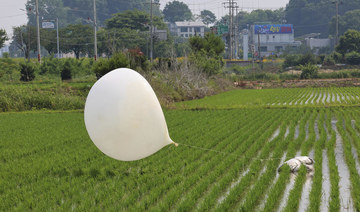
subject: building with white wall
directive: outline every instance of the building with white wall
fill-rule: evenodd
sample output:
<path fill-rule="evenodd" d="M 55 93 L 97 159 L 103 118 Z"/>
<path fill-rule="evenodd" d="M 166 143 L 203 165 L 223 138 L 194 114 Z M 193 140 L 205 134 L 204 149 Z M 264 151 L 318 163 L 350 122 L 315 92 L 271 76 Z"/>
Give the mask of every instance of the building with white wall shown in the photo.
<path fill-rule="evenodd" d="M 174 28 L 177 36 L 185 38 L 188 38 L 194 36 L 199 36 L 203 37 L 205 33 L 205 24 L 204 24 L 201 22 L 175 22 L 175 26 Z"/>
<path fill-rule="evenodd" d="M 293 49 L 299 47 L 302 43 L 299 41 L 294 41 L 294 30 L 292 24 L 269 24 L 265 25 L 252 25 L 250 30 L 249 42 L 255 54 L 255 55 L 259 55 L 258 49 L 260 44 L 260 57 L 267 56 L 276 54 L 280 54 L 287 48 L 291 48 Z"/>

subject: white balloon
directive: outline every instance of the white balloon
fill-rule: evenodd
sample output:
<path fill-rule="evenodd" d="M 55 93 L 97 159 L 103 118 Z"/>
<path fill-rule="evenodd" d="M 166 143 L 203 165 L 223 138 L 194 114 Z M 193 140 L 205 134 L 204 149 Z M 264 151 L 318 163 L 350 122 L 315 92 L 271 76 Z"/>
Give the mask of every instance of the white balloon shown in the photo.
<path fill-rule="evenodd" d="M 159 102 L 153 90 L 148 82 L 138 73 L 130 69 L 125 68 L 121 68 L 112 71 L 106 74 L 95 83 L 88 94 L 85 105 L 84 116 L 86 128 L 91 139 L 98 148 L 105 154 L 117 160 L 128 161 L 138 160 L 153 154 L 165 146 L 175 142 L 170 139 L 164 115 Z"/>

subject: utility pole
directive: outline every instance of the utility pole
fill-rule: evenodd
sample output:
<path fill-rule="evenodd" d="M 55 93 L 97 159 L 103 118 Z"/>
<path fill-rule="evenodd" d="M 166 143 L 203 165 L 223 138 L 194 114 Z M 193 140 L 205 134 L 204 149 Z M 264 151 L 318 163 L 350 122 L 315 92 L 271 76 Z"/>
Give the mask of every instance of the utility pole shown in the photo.
<path fill-rule="evenodd" d="M 153 0 L 151 0 L 150 3 L 150 24 L 149 28 L 150 27 L 149 31 L 150 41 L 150 60 L 152 63 L 153 59 L 153 37 L 154 33 L 153 18 L 153 4 L 158 5 L 160 4 L 158 3 L 154 3 Z M 149 4 L 148 2 L 147 4 Z"/>
<path fill-rule="evenodd" d="M 36 14 L 37 30 L 37 42 L 38 58 L 38 62 L 41 63 L 41 59 L 40 44 L 40 36 L 39 21 L 39 13 L 38 4 L 38 0 L 36 0 Z"/>
<path fill-rule="evenodd" d="M 234 36 L 235 32 L 234 27 L 234 8 L 237 8 L 237 3 L 233 0 L 229 0 L 229 2 L 225 2 L 223 3 L 225 8 L 229 8 L 229 18 L 230 26 L 228 27 L 229 29 L 229 56 L 230 60 L 233 59 L 235 47 Z M 226 4 L 229 4 L 227 7 Z"/>
<path fill-rule="evenodd" d="M 96 0 L 93 1 L 94 15 L 94 58 L 96 62 L 97 59 L 97 33 L 96 26 L 97 28 L 96 15 Z"/>
<path fill-rule="evenodd" d="M 239 37 L 238 20 L 237 16 L 238 14 L 238 10 L 239 6 L 234 7 L 236 8 L 235 19 L 235 58 L 238 59 L 239 51 Z"/>
<path fill-rule="evenodd" d="M 61 57 L 60 56 L 59 51 L 59 39 L 58 26 L 58 18 L 56 19 L 57 27 L 57 58 Z"/>
<path fill-rule="evenodd" d="M 153 62 L 153 1 L 151 0 L 150 5 L 150 61 Z"/>
<path fill-rule="evenodd" d="M 336 6 L 336 32 L 335 45 L 339 44 L 338 43 L 338 21 L 339 17 L 338 4 L 340 2 L 337 1 L 335 2 Z"/>
<path fill-rule="evenodd" d="M 260 33 L 258 33 L 258 56 L 261 62 L 261 51 L 260 38 Z"/>

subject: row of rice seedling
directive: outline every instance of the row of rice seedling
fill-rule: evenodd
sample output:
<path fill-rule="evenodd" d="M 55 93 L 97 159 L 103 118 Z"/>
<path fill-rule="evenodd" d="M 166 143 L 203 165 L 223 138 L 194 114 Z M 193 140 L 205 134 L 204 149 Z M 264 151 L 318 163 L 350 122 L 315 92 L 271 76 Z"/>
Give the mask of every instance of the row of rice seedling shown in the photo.
<path fill-rule="evenodd" d="M 281 200 L 286 194 L 284 194 L 285 189 L 290 179 L 290 174 L 286 168 L 284 171 L 280 172 L 280 175 L 270 190 L 266 203 L 263 209 L 263 211 L 275 211 L 280 206 Z M 300 119 L 295 119 L 294 121 L 296 124 L 299 120 L 299 136 L 294 140 L 290 140 L 289 143 L 286 153 L 286 158 L 289 159 L 295 156 L 296 153 L 299 149 L 303 140 L 304 140 L 306 136 L 306 132 L 305 128 L 307 120 L 310 115 L 309 110 L 299 110 L 296 114 L 300 115 Z M 287 198 L 286 195 L 285 198 Z M 306 113 L 304 114 L 301 113 Z"/>
<path fill-rule="evenodd" d="M 245 198 L 246 190 L 250 185 L 256 181 L 259 175 L 261 170 L 264 168 L 267 163 L 266 162 L 271 153 L 275 150 L 282 152 L 285 149 L 281 148 L 285 142 L 281 142 L 281 138 L 279 142 L 273 141 L 269 142 L 265 144 L 266 149 L 265 147 L 260 154 L 261 158 L 265 159 L 265 161 L 259 161 L 261 160 L 254 161 L 254 163 L 250 166 L 249 171 L 241 180 L 240 183 L 235 186 L 230 192 L 227 198 L 218 206 L 218 210 L 220 211 L 229 209 L 241 203 L 241 199 Z M 286 128 L 283 124 L 282 131 L 282 136 L 283 136 Z M 274 161 L 269 159 L 269 163 L 275 162 L 279 163 L 280 159 Z M 281 153 L 275 151 L 275 155 L 281 157 Z M 288 119 L 283 119 L 286 120 Z M 273 170 L 274 171 L 277 169 Z"/>
<path fill-rule="evenodd" d="M 229 108 L 258 107 L 262 106 L 271 107 L 287 106 L 292 107 L 303 106 L 342 105 L 359 105 L 360 88 L 356 87 L 329 87 L 327 88 L 295 88 L 277 89 L 255 90 L 234 90 L 203 99 L 177 103 L 178 108 Z"/>
<path fill-rule="evenodd" d="M 325 110 L 321 109 L 318 116 L 317 123 L 317 127 L 319 131 L 319 139 L 315 141 L 314 147 L 315 149 L 314 159 L 315 161 L 314 167 L 315 171 L 313 179 L 312 187 L 309 196 L 310 202 L 308 210 L 311 211 L 319 211 L 320 209 L 321 200 L 322 196 L 322 187 L 323 175 L 322 171 L 323 157 L 323 151 L 327 137 L 327 134 L 324 128 L 324 122 L 325 116 L 324 111 Z"/>
<path fill-rule="evenodd" d="M 351 189 L 352 187 L 351 191 L 354 207 L 358 210 L 360 210 L 360 177 L 356 167 L 356 163 L 352 153 L 352 148 L 351 142 L 348 135 L 347 134 L 345 129 L 347 128 L 351 128 L 351 125 L 346 125 L 346 123 L 350 123 L 343 120 L 343 111 L 337 111 L 336 116 L 338 121 L 337 123 L 337 127 L 340 134 L 342 138 L 344 149 L 344 155 L 346 163 L 350 173 Z"/>
<path fill-rule="evenodd" d="M 161 198 L 170 187 L 174 187 L 180 183 L 184 182 L 185 176 L 190 175 L 196 171 L 197 172 L 199 167 L 202 167 L 203 163 L 202 161 L 212 159 L 211 152 L 206 153 L 205 155 L 203 151 L 190 151 L 185 145 L 183 150 L 177 150 L 177 155 L 181 155 L 187 163 L 186 167 L 183 167 L 183 173 L 174 173 L 172 180 L 168 180 L 160 185 L 156 184 L 156 179 L 151 179 L 155 182 L 149 185 L 153 187 L 139 191 L 137 198 L 131 198 L 131 202 L 128 203 L 129 207 L 134 207 L 139 209 L 146 209 L 145 205 L 146 206 L 152 205 L 159 201 Z M 221 142 L 224 136 L 221 132 L 229 128 L 225 123 L 232 119 L 233 115 L 230 111 L 223 113 L 223 116 L 213 115 L 206 111 L 203 111 L 202 114 L 203 122 L 207 122 L 207 119 L 211 117 L 217 120 L 218 125 L 210 125 L 210 127 L 205 130 L 193 123 L 190 132 L 181 130 L 183 132 L 192 134 L 197 138 L 196 142 L 202 144 L 203 147 L 214 149 L 219 148 L 226 148 L 226 142 Z M 207 134 L 211 134 L 216 133 L 220 136 L 215 137 L 211 140 L 205 136 Z M 171 157 L 166 160 L 169 160 L 169 163 L 178 163 Z M 234 130 L 238 125 L 232 125 L 229 130 Z M 186 135 L 180 135 L 178 136 L 185 138 L 188 136 Z M 179 143 L 187 143 L 187 141 L 179 141 Z M 191 112 L 193 113 L 197 113 L 199 116 L 198 112 Z M 190 156 L 189 153 L 193 153 Z M 178 168 L 181 169 L 181 166 Z M 199 136 L 202 134 L 203 136 Z M 185 181 L 187 182 L 191 180 Z"/>
<path fill-rule="evenodd" d="M 208 192 L 204 196 L 198 207 L 199 210 L 208 210 L 214 207 L 221 195 L 226 193 L 225 189 L 231 187 L 231 184 L 235 182 L 248 167 L 252 161 L 256 160 L 257 155 L 259 155 L 259 151 L 263 151 L 264 147 L 263 145 L 275 130 L 279 123 L 279 118 L 284 116 L 276 111 L 277 113 L 274 114 L 271 119 L 266 120 L 265 125 L 264 125 L 257 129 L 252 129 L 250 132 L 250 137 L 243 143 L 242 150 L 241 154 L 237 155 L 230 155 L 226 156 L 225 160 L 232 161 L 232 165 L 223 167 L 226 171 L 220 175 L 222 176 L 216 183 L 211 185 Z M 253 132 L 261 132 L 261 136 L 258 134 Z"/>
<path fill-rule="evenodd" d="M 303 195 L 302 194 L 305 186 L 304 184 L 307 179 L 306 168 L 302 166 L 298 174 L 297 174 L 293 189 L 290 192 L 286 207 L 283 209 L 286 211 L 291 211 L 295 209 L 296 211 L 299 207 L 300 201 L 303 198 L 301 197 L 306 198 L 307 194 Z M 308 126 L 306 130 L 309 136 L 305 136 L 305 140 L 301 143 L 301 155 L 309 155 L 310 150 L 312 147 L 316 139 L 315 138 L 314 124 L 317 117 L 317 111 L 315 110 L 311 110 L 311 116 L 308 120 L 307 125 Z M 301 206 L 306 208 L 306 205 Z"/>
<path fill-rule="evenodd" d="M 335 132 L 332 128 L 331 122 L 332 118 L 332 114 L 331 114 L 330 110 L 326 110 L 326 125 L 327 133 L 330 134 L 330 140 L 327 141 L 325 146 L 326 146 L 328 161 L 330 173 L 330 181 L 331 187 L 330 196 L 329 207 L 329 211 L 339 211 L 340 209 L 339 184 L 339 175 L 338 168 L 336 163 L 335 150 L 336 136 Z"/>
<path fill-rule="evenodd" d="M 193 185 L 200 181 L 199 179 L 203 178 L 213 172 L 215 168 L 219 166 L 221 158 L 225 156 L 212 151 L 202 152 L 202 157 L 196 163 L 186 160 L 189 164 L 190 167 L 193 163 L 198 165 L 194 168 L 192 173 L 187 172 L 183 174 L 184 179 L 181 183 L 177 184 L 173 184 L 169 190 L 164 194 L 164 199 L 162 199 L 155 204 L 154 207 L 160 210 L 164 210 L 168 209 L 172 204 L 174 207 L 174 201 L 179 203 L 179 199 L 189 192 L 188 190 L 193 188 Z M 232 125 L 236 128 L 232 129 L 225 129 L 230 127 L 225 124 L 218 123 L 223 127 L 220 131 L 225 132 L 228 130 L 233 134 L 228 135 L 228 137 L 222 137 L 217 141 L 218 145 L 214 149 L 221 149 L 222 152 L 232 152 L 234 147 L 231 141 L 237 140 L 239 136 L 241 139 L 241 132 L 245 132 L 244 135 L 247 135 L 246 128 L 253 125 L 259 127 L 256 123 L 260 119 L 253 119 L 253 115 L 247 118 L 249 119 L 244 119 L 245 125 L 240 128 L 238 128 L 236 124 Z M 213 131 L 210 136 L 214 137 L 214 133 L 223 136 L 223 133 L 218 133 Z M 201 145 L 202 141 L 198 143 L 193 145 Z M 182 193 L 177 192 L 182 189 Z M 206 158 L 203 157 L 205 155 L 209 156 Z M 237 130 L 239 132 L 232 133 Z M 203 141 L 205 142 L 209 137 Z"/>
<path fill-rule="evenodd" d="M 243 203 L 240 208 L 245 211 L 254 211 L 259 204 L 260 200 L 264 198 L 268 189 L 271 185 L 275 178 L 277 173 L 276 171 L 280 164 L 281 158 L 284 153 L 284 151 L 287 147 L 291 141 L 293 141 L 295 126 L 293 120 L 293 116 L 292 119 L 287 121 L 291 123 L 285 123 L 290 125 L 290 130 L 289 135 L 285 137 L 284 133 L 280 133 L 277 139 L 271 142 L 281 142 L 282 144 L 277 147 L 271 157 L 266 162 L 266 170 L 257 180 L 254 185 L 248 193 L 245 198 Z M 295 119 L 299 117 L 297 116 Z"/>

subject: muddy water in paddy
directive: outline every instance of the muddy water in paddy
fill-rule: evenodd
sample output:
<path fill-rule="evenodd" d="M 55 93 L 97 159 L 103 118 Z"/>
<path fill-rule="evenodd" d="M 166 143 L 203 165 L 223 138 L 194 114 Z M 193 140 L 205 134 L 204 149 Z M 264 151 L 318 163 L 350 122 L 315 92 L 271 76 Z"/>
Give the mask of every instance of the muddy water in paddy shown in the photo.
<path fill-rule="evenodd" d="M 328 211 L 329 202 L 330 198 L 330 174 L 328 160 L 327 155 L 327 151 L 325 150 L 323 150 L 322 155 L 322 195 L 322 199 L 320 207 L 320 211 L 325 212 L 323 211 Z"/>
<path fill-rule="evenodd" d="M 267 201 L 267 200 L 269 193 L 268 193 L 272 188 L 273 186 L 277 181 L 279 177 L 279 172 L 276 171 L 276 175 L 272 182 L 270 187 L 269 188 L 266 192 L 266 194 L 264 198 L 262 200 L 258 207 L 255 211 L 262 211 L 264 208 Z M 279 163 L 280 165 L 284 163 L 286 156 L 286 152 L 285 152 L 282 157 L 280 163 Z"/>
<path fill-rule="evenodd" d="M 299 126 L 298 124 L 295 128 L 295 132 L 294 139 L 297 139 L 299 136 Z"/>
<path fill-rule="evenodd" d="M 342 138 L 337 129 L 336 125 L 337 121 L 335 120 L 331 120 L 332 128 L 335 131 L 336 135 L 336 142 L 335 151 L 336 163 L 338 167 L 338 170 L 340 178 L 339 182 L 340 202 L 340 207 L 341 211 L 354 211 L 353 202 L 351 196 L 351 191 L 350 174 L 344 158 L 344 153 L 342 141 Z"/>
<path fill-rule="evenodd" d="M 313 97 L 314 94 L 312 93 L 305 102 L 305 104 L 308 104 L 309 100 Z"/>
<path fill-rule="evenodd" d="M 289 198 L 290 191 L 293 189 L 295 182 L 296 178 L 296 174 L 291 173 L 290 177 L 290 181 L 287 185 L 285 189 L 283 198 L 281 200 L 280 205 L 278 211 L 283 211 L 286 206 L 288 198 Z"/>
<path fill-rule="evenodd" d="M 284 136 L 286 139 L 289 134 L 289 126 L 287 126 L 286 131 Z"/>
<path fill-rule="evenodd" d="M 314 125 L 314 129 L 316 138 L 316 141 L 318 141 L 320 137 L 319 133 L 318 122 L 319 121 L 315 121 Z"/>
<path fill-rule="evenodd" d="M 307 173 L 307 177 L 304 186 L 303 184 L 303 189 L 301 197 L 299 204 L 299 210 L 297 211 L 303 212 L 304 210 L 305 212 L 308 207 L 310 203 L 309 196 L 313 182 L 313 179 L 314 171 Z M 314 150 L 311 150 L 308 156 L 311 158 L 314 158 Z"/>
<path fill-rule="evenodd" d="M 309 122 L 307 122 L 305 128 L 305 133 L 306 131 L 305 136 L 305 141 L 308 140 L 309 136 Z"/>
<path fill-rule="evenodd" d="M 278 137 L 280 132 L 280 128 L 281 127 L 277 128 L 269 140 L 270 141 L 271 141 L 277 137 Z"/>
<path fill-rule="evenodd" d="M 283 198 L 281 199 L 280 204 L 278 210 L 278 211 L 282 211 L 286 206 L 288 198 L 289 198 L 290 192 L 293 188 L 295 183 L 296 177 L 297 175 L 293 173 L 291 173 L 290 176 L 290 181 L 287 185 L 285 189 Z M 295 157 L 302 155 L 300 150 L 296 153 Z"/>

